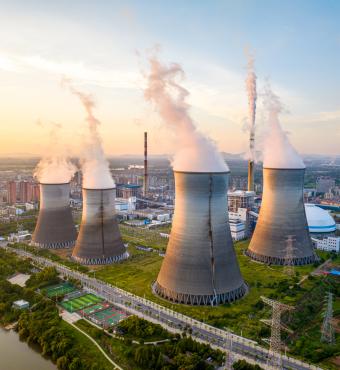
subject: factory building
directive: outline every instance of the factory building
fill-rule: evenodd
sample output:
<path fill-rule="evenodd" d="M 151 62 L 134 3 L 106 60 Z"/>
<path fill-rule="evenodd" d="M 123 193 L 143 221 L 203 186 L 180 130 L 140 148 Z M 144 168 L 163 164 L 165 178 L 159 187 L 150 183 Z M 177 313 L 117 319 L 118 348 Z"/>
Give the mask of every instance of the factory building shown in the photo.
<path fill-rule="evenodd" d="M 248 249 L 246 254 L 255 260 L 270 264 L 283 265 L 288 261 L 292 260 L 295 265 L 302 265 L 314 262 L 316 258 L 308 231 L 308 227 L 303 200 L 304 168 L 293 168 L 289 169 L 277 168 L 263 168 L 264 188 L 262 203 L 256 227 Z M 293 238 L 293 251 L 292 255 L 288 255 L 288 239 Z"/>
<path fill-rule="evenodd" d="M 70 185 L 69 183 L 61 184 L 44 184 L 40 183 L 40 193 L 41 197 L 39 214 L 36 226 L 32 238 L 32 244 L 42 248 L 64 248 L 74 246 L 76 238 L 76 232 L 69 203 Z"/>
<path fill-rule="evenodd" d="M 312 238 L 312 240 L 313 244 L 316 249 L 322 250 L 330 252 L 334 252 L 339 253 L 340 251 L 340 237 L 329 237 L 322 239 Z"/>
<path fill-rule="evenodd" d="M 231 234 L 233 240 L 236 241 L 242 240 L 246 238 L 246 223 L 238 219 L 230 219 L 229 222 Z"/>
<path fill-rule="evenodd" d="M 103 264 L 108 264 L 118 262 L 125 259 L 129 256 L 122 241 L 115 213 L 115 188 L 105 189 L 87 189 L 83 188 L 83 211 L 79 234 L 72 255 L 73 259 L 82 264 L 88 265 Z"/>
<path fill-rule="evenodd" d="M 247 287 L 241 275 L 233 246 L 228 219 L 227 206 L 228 173 L 206 173 L 184 172 L 175 171 L 175 185 L 176 199 L 173 223 L 166 254 L 156 281 L 153 287 L 155 293 L 174 302 L 195 305 L 215 305 L 234 301 L 242 297 L 247 291 Z"/>

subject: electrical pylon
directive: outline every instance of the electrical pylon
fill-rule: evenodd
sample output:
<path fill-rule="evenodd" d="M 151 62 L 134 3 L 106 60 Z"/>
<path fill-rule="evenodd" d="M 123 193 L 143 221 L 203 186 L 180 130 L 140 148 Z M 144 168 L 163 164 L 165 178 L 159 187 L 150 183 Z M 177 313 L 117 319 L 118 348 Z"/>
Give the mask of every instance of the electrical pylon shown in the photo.
<path fill-rule="evenodd" d="M 293 253 L 296 248 L 294 248 L 293 244 L 295 240 L 294 235 L 289 235 L 287 238 L 286 256 L 285 256 L 283 272 L 287 275 L 291 277 L 295 276 L 294 259 L 294 253 Z"/>
<path fill-rule="evenodd" d="M 281 349 L 282 345 L 281 340 L 281 328 L 291 333 L 291 330 L 281 324 L 281 314 L 285 311 L 289 311 L 294 310 L 294 307 L 290 306 L 274 300 L 261 296 L 262 301 L 272 307 L 272 316 L 271 320 L 260 320 L 271 327 L 271 336 L 269 341 L 270 345 L 269 354 L 267 364 L 270 368 L 278 369 L 282 369 L 282 364 Z"/>
<path fill-rule="evenodd" d="M 232 341 L 231 334 L 228 332 L 225 336 L 225 343 L 226 357 L 224 369 L 229 370 L 233 370 L 233 365 L 234 361 L 232 347 Z"/>
<path fill-rule="evenodd" d="M 321 335 L 321 341 L 330 344 L 334 344 L 335 342 L 335 335 L 334 328 L 332 323 L 333 317 L 333 294 L 329 291 L 326 296 L 327 302 L 326 310 L 324 313 L 324 318 L 322 326 Z"/>

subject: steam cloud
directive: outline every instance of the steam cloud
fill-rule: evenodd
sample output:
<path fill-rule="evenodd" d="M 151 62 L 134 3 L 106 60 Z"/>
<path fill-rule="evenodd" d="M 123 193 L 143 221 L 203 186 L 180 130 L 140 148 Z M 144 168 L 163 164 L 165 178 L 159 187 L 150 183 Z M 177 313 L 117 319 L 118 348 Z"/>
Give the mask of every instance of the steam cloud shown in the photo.
<path fill-rule="evenodd" d="M 181 84 L 185 76 L 183 70 L 179 64 L 173 63 L 169 65 L 160 64 L 162 63 L 154 56 L 149 58 L 150 70 L 147 76 L 147 86 L 144 92 L 145 99 L 154 104 L 156 110 L 159 114 L 166 125 L 175 133 L 177 141 L 177 146 L 172 164 L 175 171 L 202 172 L 223 172 L 228 171 L 228 167 L 212 141 L 202 135 L 197 129 L 194 122 L 189 114 L 190 105 L 186 102 L 189 93 Z"/>
<path fill-rule="evenodd" d="M 257 77 L 255 73 L 254 66 L 254 57 L 248 54 L 248 62 L 247 66 L 248 74 L 246 80 L 246 87 L 248 98 L 248 108 L 249 126 L 248 126 L 250 134 L 250 152 L 249 154 L 250 160 L 255 161 L 255 128 L 256 108 L 257 94 L 256 83 Z"/>
<path fill-rule="evenodd" d="M 305 168 L 305 166 L 302 159 L 288 140 L 287 134 L 282 129 L 279 119 L 279 115 L 282 110 L 282 106 L 278 96 L 273 93 L 268 83 L 265 87 L 264 96 L 264 105 L 268 112 L 268 120 L 269 130 L 264 140 L 263 157 L 263 166 L 266 168 L 275 168 L 294 169 Z"/>
<path fill-rule="evenodd" d="M 40 161 L 36 167 L 34 171 L 34 177 L 36 177 L 40 183 L 53 184 L 58 184 L 65 183 L 69 183 L 76 170 L 75 165 L 71 161 L 65 154 L 60 152 L 61 145 L 60 144 L 60 131 L 62 127 L 61 125 L 52 123 L 52 128 L 50 134 L 48 154 L 43 157 Z M 40 122 L 39 124 L 41 127 L 42 125 Z"/>
<path fill-rule="evenodd" d="M 86 120 L 88 124 L 89 134 L 88 142 L 85 143 L 83 151 L 83 157 L 81 160 L 81 166 L 83 174 L 83 187 L 90 189 L 99 189 L 114 188 L 114 182 L 109 169 L 109 165 L 106 159 L 102 144 L 102 141 L 98 129 L 100 122 L 93 114 L 93 109 L 95 108 L 95 104 L 91 96 L 76 89 L 71 85 L 70 80 L 63 79 L 62 84 L 68 88 L 72 94 L 78 97 L 87 113 Z"/>

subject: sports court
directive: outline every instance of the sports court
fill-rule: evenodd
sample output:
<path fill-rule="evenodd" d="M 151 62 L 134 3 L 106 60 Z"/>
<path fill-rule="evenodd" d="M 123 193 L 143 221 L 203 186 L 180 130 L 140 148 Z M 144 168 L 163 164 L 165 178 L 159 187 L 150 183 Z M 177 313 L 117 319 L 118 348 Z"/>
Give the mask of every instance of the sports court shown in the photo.
<path fill-rule="evenodd" d="M 71 284 L 67 282 L 66 282 L 55 285 L 46 287 L 47 288 L 42 289 L 42 292 L 48 296 L 49 298 L 56 297 L 60 297 L 77 289 Z"/>
<path fill-rule="evenodd" d="M 86 294 L 80 297 L 79 297 L 65 301 L 64 300 L 61 304 L 67 311 L 72 312 L 78 311 L 102 301 L 102 299 L 90 293 L 91 294 Z"/>
<path fill-rule="evenodd" d="M 107 302 L 100 302 L 98 303 L 93 305 L 89 307 L 85 308 L 78 313 L 82 315 L 88 316 L 98 311 L 100 311 L 109 308 L 111 305 Z"/>
<path fill-rule="evenodd" d="M 116 324 L 127 317 L 126 313 L 114 307 L 109 307 L 109 308 L 96 312 L 90 316 L 90 319 L 96 323 L 97 323 L 105 327 L 111 326 Z"/>

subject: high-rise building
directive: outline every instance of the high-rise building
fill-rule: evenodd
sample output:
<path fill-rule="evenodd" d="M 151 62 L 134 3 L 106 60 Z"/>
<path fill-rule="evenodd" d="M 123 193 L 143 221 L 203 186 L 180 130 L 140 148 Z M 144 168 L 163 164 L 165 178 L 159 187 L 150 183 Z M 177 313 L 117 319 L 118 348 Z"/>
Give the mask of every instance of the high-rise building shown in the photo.
<path fill-rule="evenodd" d="M 7 184 L 7 200 L 9 204 L 15 204 L 17 201 L 17 183 L 14 181 L 9 181 Z"/>
<path fill-rule="evenodd" d="M 334 186 L 335 188 L 335 180 L 329 177 L 325 177 L 321 176 L 322 177 L 318 177 L 316 181 L 316 189 L 317 193 L 326 193 L 330 191 Z"/>

